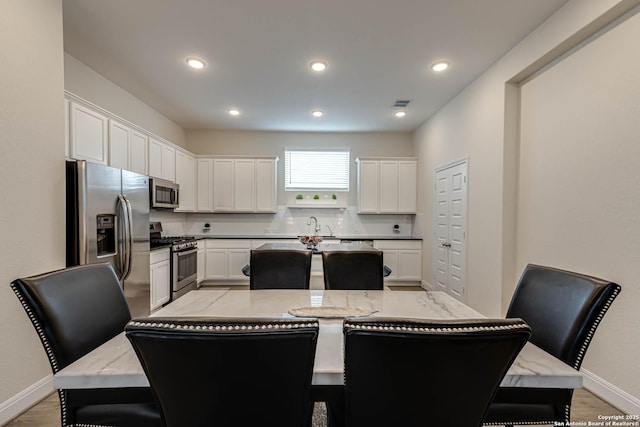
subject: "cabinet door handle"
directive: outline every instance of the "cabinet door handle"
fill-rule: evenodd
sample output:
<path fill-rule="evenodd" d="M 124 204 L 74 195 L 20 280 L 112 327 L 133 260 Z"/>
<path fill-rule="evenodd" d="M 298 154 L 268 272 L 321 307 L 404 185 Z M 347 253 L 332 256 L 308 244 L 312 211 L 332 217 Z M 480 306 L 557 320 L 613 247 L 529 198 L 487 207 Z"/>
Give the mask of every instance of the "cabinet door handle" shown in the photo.
<path fill-rule="evenodd" d="M 445 242 L 441 244 L 443 245 L 441 246 L 446 247 L 451 247 L 451 243 L 447 242 Z"/>

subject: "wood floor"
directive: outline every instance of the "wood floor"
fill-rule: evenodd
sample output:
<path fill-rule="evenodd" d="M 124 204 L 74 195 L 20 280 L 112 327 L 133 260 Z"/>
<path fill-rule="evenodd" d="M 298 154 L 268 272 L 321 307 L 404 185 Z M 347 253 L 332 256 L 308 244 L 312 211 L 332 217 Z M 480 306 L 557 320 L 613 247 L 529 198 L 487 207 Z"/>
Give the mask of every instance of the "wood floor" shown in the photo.
<path fill-rule="evenodd" d="M 4 425 L 7 427 L 60 427 L 59 401 L 56 393 L 54 393 L 29 410 L 7 424 Z M 621 411 L 616 409 L 584 389 L 579 389 L 574 394 L 571 411 L 571 422 L 580 422 L 598 421 L 598 415 L 622 415 Z M 326 427 L 326 418 L 324 405 L 320 404 L 316 404 L 313 422 L 313 427 Z"/>

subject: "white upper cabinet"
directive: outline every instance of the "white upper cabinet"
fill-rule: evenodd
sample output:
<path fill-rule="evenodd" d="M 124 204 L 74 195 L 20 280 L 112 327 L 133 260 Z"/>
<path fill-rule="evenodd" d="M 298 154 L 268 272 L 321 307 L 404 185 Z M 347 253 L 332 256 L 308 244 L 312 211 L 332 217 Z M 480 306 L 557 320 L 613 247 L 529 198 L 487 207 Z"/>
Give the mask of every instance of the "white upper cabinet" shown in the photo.
<path fill-rule="evenodd" d="M 256 194 L 255 208 L 256 212 L 272 213 L 277 211 L 277 175 L 276 171 L 277 159 L 256 159 L 255 164 L 255 180 L 256 186 L 255 190 Z"/>
<path fill-rule="evenodd" d="M 176 177 L 176 183 L 179 184 L 179 207 L 175 211 L 195 211 L 196 207 L 196 201 L 197 167 L 196 160 L 194 157 L 180 151 L 176 151 L 176 167 L 175 171 Z"/>
<path fill-rule="evenodd" d="M 140 132 L 134 130 L 131 134 L 130 147 L 129 170 L 138 173 L 146 175 L 148 174 L 147 160 L 148 156 L 148 136 Z"/>
<path fill-rule="evenodd" d="M 107 164 L 108 130 L 108 118 L 104 115 L 75 102 L 71 102 L 70 111 L 70 157 L 79 160 L 86 160 L 94 163 Z"/>
<path fill-rule="evenodd" d="M 359 213 L 378 213 L 379 188 L 379 166 L 378 161 L 372 160 L 363 160 L 357 159 L 358 169 L 357 183 L 358 199 L 358 209 Z"/>
<path fill-rule="evenodd" d="M 255 161 L 252 159 L 236 159 L 234 162 L 234 180 L 233 184 L 234 192 L 234 211 L 239 212 L 255 212 Z"/>
<path fill-rule="evenodd" d="M 405 213 L 417 213 L 417 160 L 398 160 L 398 212 Z"/>
<path fill-rule="evenodd" d="M 197 159 L 197 211 L 210 212 L 213 210 L 213 159 Z"/>
<path fill-rule="evenodd" d="M 110 166 L 122 169 L 129 170 L 130 142 L 131 129 L 127 126 L 114 120 L 109 120 L 109 164 Z"/>
<path fill-rule="evenodd" d="M 149 153 L 148 157 L 149 163 L 148 175 L 153 177 L 163 179 L 174 182 L 176 178 L 175 173 L 176 152 L 174 148 L 154 138 L 149 138 Z"/>
<path fill-rule="evenodd" d="M 233 211 L 235 207 L 234 200 L 235 187 L 234 186 L 234 159 L 213 159 L 213 210 L 216 211 L 229 212 Z"/>
<path fill-rule="evenodd" d="M 276 212 L 277 207 L 276 200 L 277 191 L 276 182 L 276 176 L 277 158 L 213 158 L 211 167 L 213 168 L 212 195 L 213 202 L 212 211 L 217 212 L 253 213 L 258 212 L 271 213 Z M 206 199 L 211 194 L 206 190 L 197 189 L 199 194 Z M 206 172 L 199 172 L 199 186 L 206 178 Z M 207 205 L 205 200 L 197 204 L 203 207 Z"/>
<path fill-rule="evenodd" d="M 369 159 L 360 158 L 356 160 L 358 167 L 357 187 L 358 191 L 358 212 L 364 214 L 409 214 L 416 213 L 417 207 L 417 161 L 412 158 L 391 158 Z"/>
<path fill-rule="evenodd" d="M 170 181 L 175 181 L 175 156 L 176 150 L 172 147 L 166 144 L 163 144 L 162 165 L 162 170 L 163 178 Z"/>
<path fill-rule="evenodd" d="M 394 213 L 398 212 L 398 190 L 399 186 L 398 179 L 398 161 L 393 161 L 381 160 L 379 163 L 379 213 Z"/>

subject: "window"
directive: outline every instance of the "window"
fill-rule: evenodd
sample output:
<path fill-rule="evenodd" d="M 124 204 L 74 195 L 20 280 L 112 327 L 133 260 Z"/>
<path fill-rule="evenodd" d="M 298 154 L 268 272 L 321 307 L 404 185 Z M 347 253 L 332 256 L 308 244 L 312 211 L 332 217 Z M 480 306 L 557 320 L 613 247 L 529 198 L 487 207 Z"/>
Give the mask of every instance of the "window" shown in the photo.
<path fill-rule="evenodd" d="M 285 149 L 285 190 L 326 190 L 349 191 L 349 175 L 350 153 L 348 149 L 333 149 L 329 150 L 315 149 Z"/>

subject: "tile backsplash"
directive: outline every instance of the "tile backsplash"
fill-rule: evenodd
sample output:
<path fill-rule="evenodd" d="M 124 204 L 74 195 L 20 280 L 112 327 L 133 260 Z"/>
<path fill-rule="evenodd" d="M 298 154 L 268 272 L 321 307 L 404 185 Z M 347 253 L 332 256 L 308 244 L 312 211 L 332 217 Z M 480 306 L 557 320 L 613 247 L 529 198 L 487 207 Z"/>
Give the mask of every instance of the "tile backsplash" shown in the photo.
<path fill-rule="evenodd" d="M 352 236 L 397 236 L 410 237 L 413 233 L 415 215 L 358 215 L 356 207 L 329 209 L 291 208 L 280 206 L 275 214 L 224 214 L 202 213 L 178 213 L 151 209 L 151 221 L 161 221 L 163 228 L 163 235 L 168 235 L 256 236 L 283 235 L 292 236 L 314 234 L 314 222 L 308 225 L 311 216 L 316 217 L 321 230 L 317 233 L 321 235 Z M 206 222 L 210 225 L 209 230 L 204 230 Z M 397 225 L 397 232 L 393 229 Z"/>

